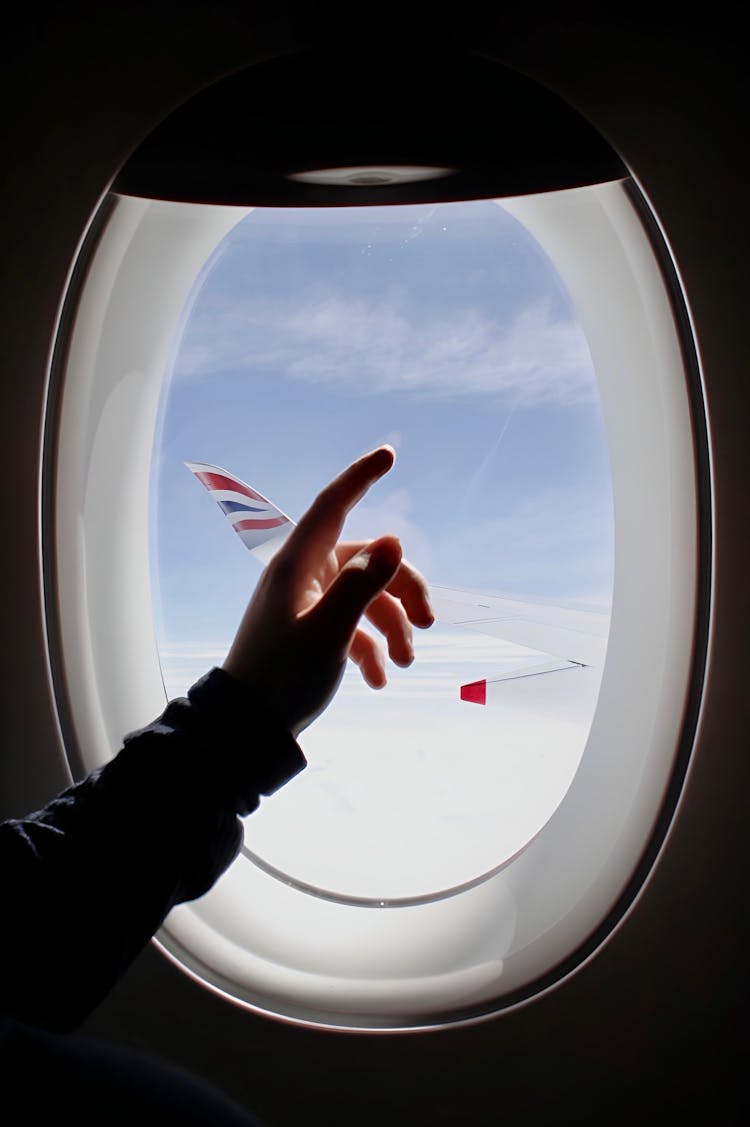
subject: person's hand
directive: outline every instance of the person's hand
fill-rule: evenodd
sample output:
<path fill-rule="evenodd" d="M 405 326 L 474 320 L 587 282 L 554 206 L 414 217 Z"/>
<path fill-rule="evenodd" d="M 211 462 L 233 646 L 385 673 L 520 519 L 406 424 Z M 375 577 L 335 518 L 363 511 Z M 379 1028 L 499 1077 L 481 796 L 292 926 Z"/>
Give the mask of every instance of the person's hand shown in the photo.
<path fill-rule="evenodd" d="M 321 492 L 263 573 L 222 668 L 257 691 L 295 736 L 325 709 L 341 680 L 347 657 L 351 657 L 370 686 L 378 689 L 386 683 L 385 658 L 381 644 L 358 625 L 363 613 L 384 636 L 392 661 L 405 668 L 413 661 L 412 625 L 425 628 L 434 621 L 425 580 L 403 557 L 398 539 L 389 535 L 369 542 L 338 542 L 347 513 L 394 463 L 395 452 L 385 445 L 355 461 Z"/>

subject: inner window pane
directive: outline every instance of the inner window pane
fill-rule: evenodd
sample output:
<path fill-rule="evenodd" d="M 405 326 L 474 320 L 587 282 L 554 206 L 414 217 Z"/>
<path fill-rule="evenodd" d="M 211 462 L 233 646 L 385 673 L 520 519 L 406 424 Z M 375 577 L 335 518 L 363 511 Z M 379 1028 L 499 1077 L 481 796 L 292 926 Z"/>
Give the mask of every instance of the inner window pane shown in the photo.
<path fill-rule="evenodd" d="M 433 584 L 548 605 L 610 610 L 613 563 L 613 522 L 606 443 L 588 347 L 567 293 L 543 249 L 524 227 L 493 201 L 405 207 L 253 210 L 225 238 L 195 286 L 164 390 L 153 483 L 154 575 L 158 590 L 160 655 L 168 695 L 178 695 L 225 654 L 261 568 L 183 462 L 213 463 L 237 475 L 296 520 L 323 485 L 352 459 L 383 441 L 396 446 L 397 465 L 352 514 L 344 535 L 355 538 L 397 533 L 407 556 Z M 408 671 L 389 666 L 389 686 L 373 693 L 350 666 L 333 705 L 300 739 L 310 767 L 246 820 L 245 851 L 289 880 L 334 897 L 383 901 L 437 896 L 492 871 L 515 854 L 546 824 L 570 785 L 588 737 L 602 669 L 579 667 L 473 628 L 438 623 L 427 632 L 415 631 L 416 662 Z M 484 706 L 460 686 L 489 679 Z"/>

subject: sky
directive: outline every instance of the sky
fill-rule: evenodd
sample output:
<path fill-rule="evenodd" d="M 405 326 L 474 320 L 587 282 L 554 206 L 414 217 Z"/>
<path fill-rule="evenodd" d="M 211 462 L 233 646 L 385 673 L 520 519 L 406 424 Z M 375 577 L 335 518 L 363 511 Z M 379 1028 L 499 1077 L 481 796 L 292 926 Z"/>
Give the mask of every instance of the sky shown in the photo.
<path fill-rule="evenodd" d="M 526 599 L 609 609 L 613 563 L 613 524 L 606 442 L 588 347 L 569 298 L 545 251 L 517 221 L 493 201 L 407 207 L 254 210 L 241 219 L 208 261 L 188 301 L 164 390 L 153 472 L 152 537 L 158 635 L 167 692 L 174 696 L 223 657 L 260 570 L 183 461 L 212 462 L 241 477 L 296 520 L 327 481 L 360 454 L 386 441 L 397 449 L 396 465 L 349 517 L 345 536 L 400 535 L 406 555 L 432 582 Z M 420 894 L 474 877 L 509 856 L 544 824 L 570 784 L 585 743 L 593 706 L 583 704 L 576 724 L 510 693 L 500 713 L 458 701 L 458 685 L 513 667 L 529 655 L 511 644 L 438 624 L 417 636 L 417 661 L 407 672 L 390 667 L 388 688 L 374 694 L 350 668 L 334 705 L 300 738 L 311 767 L 253 817 L 246 830 L 247 846 L 294 878 L 348 894 L 396 897 Z M 302 849 L 290 825 L 334 826 L 313 849 Z M 471 771 L 455 749 L 471 745 Z M 350 846 L 343 859 L 339 834 L 345 829 Z"/>

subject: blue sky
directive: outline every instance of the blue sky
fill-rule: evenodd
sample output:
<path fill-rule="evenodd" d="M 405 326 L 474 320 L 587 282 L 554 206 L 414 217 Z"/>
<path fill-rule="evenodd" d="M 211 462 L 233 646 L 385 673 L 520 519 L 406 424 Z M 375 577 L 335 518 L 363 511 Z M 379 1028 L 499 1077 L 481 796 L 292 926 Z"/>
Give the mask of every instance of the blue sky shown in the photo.
<path fill-rule="evenodd" d="M 160 593 L 159 628 L 168 690 L 178 692 L 223 655 L 260 569 L 182 462 L 189 460 L 217 463 L 249 482 L 296 520 L 321 486 L 357 455 L 386 440 L 397 448 L 397 465 L 351 516 L 347 531 L 355 537 L 399 533 L 407 556 L 434 582 L 528 598 L 608 606 L 612 581 L 613 531 L 606 445 L 588 348 L 567 294 L 543 250 L 517 221 L 491 201 L 462 204 L 325 210 L 257 209 L 241 221 L 221 244 L 196 285 L 175 351 L 173 372 L 166 388 L 155 464 L 153 517 L 155 565 Z M 498 722 L 456 702 L 458 683 L 502 668 L 518 651 L 502 643 L 437 627 L 420 638 L 417 663 L 407 672 L 393 671 L 388 690 L 365 698 L 355 676 L 348 675 L 335 706 L 310 731 L 308 741 L 324 759 L 339 733 L 341 748 L 360 737 L 365 710 L 377 709 L 366 723 L 401 733 L 407 747 L 437 748 L 439 727 L 471 725 L 477 742 L 496 746 Z M 582 750 L 578 737 L 560 769 L 559 791 Z M 268 820 L 277 853 L 286 837 L 272 834 L 284 817 Z M 488 822 L 488 857 L 500 850 Z M 308 787 L 307 808 L 321 812 Z"/>

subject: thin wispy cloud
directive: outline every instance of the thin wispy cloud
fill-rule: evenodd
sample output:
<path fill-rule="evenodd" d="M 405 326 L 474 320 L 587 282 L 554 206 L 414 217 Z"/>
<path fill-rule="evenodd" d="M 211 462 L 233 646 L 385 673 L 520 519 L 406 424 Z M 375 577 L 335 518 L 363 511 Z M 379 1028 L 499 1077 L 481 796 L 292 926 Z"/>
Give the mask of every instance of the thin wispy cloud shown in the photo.
<path fill-rule="evenodd" d="M 370 540 L 382 535 L 395 535 L 399 537 L 406 557 L 426 575 L 434 573 L 434 558 L 428 534 L 415 517 L 409 490 L 401 489 L 388 492 L 377 504 L 364 502 L 353 509 L 348 517 L 344 528 L 343 539 Z"/>
<path fill-rule="evenodd" d="M 460 398 L 484 395 L 522 407 L 546 405 L 566 406 L 595 401 L 596 391 L 589 352 L 582 330 L 575 321 L 556 319 L 547 300 L 538 301 L 503 321 L 476 308 L 455 309 L 447 317 L 443 311 L 422 308 L 417 316 L 410 315 L 398 291 L 370 299 L 315 288 L 289 299 L 232 296 L 195 317 L 179 354 L 178 376 L 195 378 L 222 372 L 273 372 L 291 379 L 348 387 L 366 394 L 399 391 L 417 396 Z"/>

